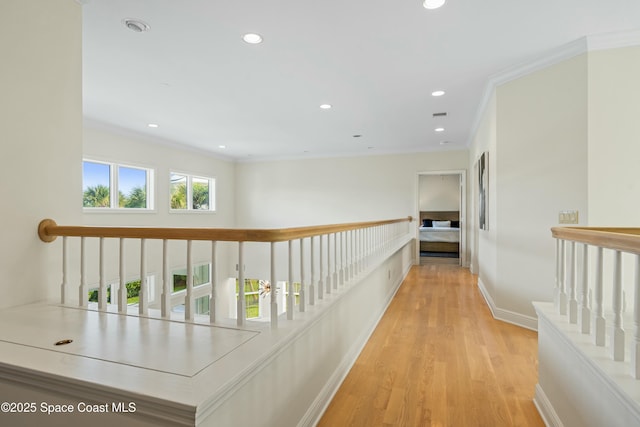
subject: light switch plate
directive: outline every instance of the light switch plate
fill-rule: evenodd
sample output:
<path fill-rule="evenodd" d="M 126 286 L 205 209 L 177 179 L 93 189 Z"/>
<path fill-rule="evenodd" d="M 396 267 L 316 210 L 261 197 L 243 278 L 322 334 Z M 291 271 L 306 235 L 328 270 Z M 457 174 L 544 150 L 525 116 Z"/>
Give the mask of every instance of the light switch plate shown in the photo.
<path fill-rule="evenodd" d="M 565 210 L 559 212 L 559 223 L 562 224 L 578 224 L 579 220 L 578 210 Z"/>

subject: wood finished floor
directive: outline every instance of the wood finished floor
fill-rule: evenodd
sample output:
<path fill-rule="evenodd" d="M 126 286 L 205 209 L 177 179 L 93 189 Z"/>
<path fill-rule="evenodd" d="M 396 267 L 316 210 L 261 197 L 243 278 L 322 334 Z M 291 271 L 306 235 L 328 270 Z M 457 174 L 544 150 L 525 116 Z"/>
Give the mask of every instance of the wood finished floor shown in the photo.
<path fill-rule="evenodd" d="M 537 379 L 537 333 L 493 319 L 489 310 L 476 285 L 476 278 L 466 269 L 453 265 L 425 265 L 413 267 L 379 324 L 318 424 L 325 427 L 348 426 L 488 426 L 545 426 L 533 403 L 534 389 Z"/>

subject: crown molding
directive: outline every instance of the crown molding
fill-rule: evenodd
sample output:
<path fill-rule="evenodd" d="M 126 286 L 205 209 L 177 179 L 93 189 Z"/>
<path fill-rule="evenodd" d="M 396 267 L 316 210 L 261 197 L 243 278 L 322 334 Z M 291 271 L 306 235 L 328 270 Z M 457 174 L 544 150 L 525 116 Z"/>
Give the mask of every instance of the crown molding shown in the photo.
<path fill-rule="evenodd" d="M 588 47 L 588 51 L 594 51 L 627 47 L 636 46 L 640 45 L 640 29 L 636 29 L 627 31 L 601 34 L 586 37 Z"/>
<path fill-rule="evenodd" d="M 516 65 L 491 76 L 486 85 L 474 119 L 466 146 L 470 147 L 478 129 L 486 108 L 493 94 L 498 86 L 565 61 L 576 56 L 593 51 L 626 47 L 640 45 L 640 29 L 608 33 L 586 36 L 552 50 L 526 63 Z"/>

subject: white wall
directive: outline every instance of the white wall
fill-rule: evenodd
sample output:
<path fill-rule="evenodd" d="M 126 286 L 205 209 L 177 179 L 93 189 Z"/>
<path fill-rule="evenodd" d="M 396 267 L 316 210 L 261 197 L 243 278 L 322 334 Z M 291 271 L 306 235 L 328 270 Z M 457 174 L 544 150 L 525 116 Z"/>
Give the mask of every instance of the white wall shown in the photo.
<path fill-rule="evenodd" d="M 473 273 L 478 275 L 479 282 L 494 298 L 497 270 L 497 223 L 498 213 L 496 209 L 498 196 L 496 189 L 497 158 L 496 154 L 497 130 L 496 98 L 494 94 L 490 99 L 486 107 L 470 148 L 469 157 L 470 183 L 469 190 L 472 194 L 468 195 L 473 201 L 472 207 L 469 211 L 468 231 L 472 231 L 470 247 L 472 248 L 471 261 L 471 269 Z M 479 230 L 478 200 L 479 184 L 477 161 L 483 152 L 487 153 L 489 162 L 488 173 L 488 230 Z"/>
<path fill-rule="evenodd" d="M 82 222 L 86 225 L 111 226 L 116 225 L 133 226 L 233 228 L 235 224 L 235 163 L 201 152 L 116 129 L 92 122 L 85 122 L 82 154 L 86 158 L 144 167 L 154 169 L 154 188 L 155 210 L 146 212 L 118 211 L 109 212 L 84 210 Z M 216 212 L 169 212 L 169 192 L 170 170 L 215 178 L 216 194 Z M 162 247 L 160 241 L 148 241 L 148 272 L 156 276 L 156 297 L 151 303 L 152 307 L 159 303 L 162 265 Z M 220 242 L 218 249 L 218 281 L 235 275 L 235 261 L 231 262 L 229 255 L 233 244 Z M 107 243 L 106 278 L 109 283 L 117 283 L 119 275 L 117 239 L 109 239 Z M 127 257 L 127 281 L 139 278 L 139 240 L 129 240 L 126 250 Z M 88 285 L 93 288 L 98 282 L 98 249 L 96 240 L 92 239 L 88 244 Z M 186 267 L 186 245 L 182 242 L 169 242 L 170 255 L 169 266 L 171 270 Z M 210 263 L 211 251 L 209 242 L 193 242 L 193 263 Z M 70 265 L 75 266 L 78 262 L 78 243 L 76 238 L 73 244 Z M 70 274 L 70 281 L 78 279 L 78 268 L 72 267 Z M 74 301 L 76 297 L 75 290 L 71 295 Z M 81 205 L 81 197 L 74 202 Z"/>
<path fill-rule="evenodd" d="M 581 55 L 501 86 L 497 90 L 497 212 L 499 219 L 497 240 L 498 256 L 498 285 L 500 291 L 495 300 L 498 306 L 515 312 L 536 316 L 530 301 L 550 301 L 553 296 L 555 269 L 554 241 L 549 228 L 558 224 L 558 212 L 565 209 L 579 210 L 582 224 L 587 224 L 587 56 Z"/>
<path fill-rule="evenodd" d="M 239 225 L 267 227 L 300 226 L 331 223 L 398 218 L 416 214 L 418 207 L 416 198 L 417 172 L 466 168 L 467 151 L 449 151 L 441 152 L 361 157 L 297 160 L 254 163 L 242 163 L 237 165 L 237 216 Z"/>
<path fill-rule="evenodd" d="M 450 175 L 419 175 L 419 207 L 420 211 L 455 211 L 460 209 L 460 199 L 459 195 L 460 189 L 460 175 L 456 174 Z"/>
<path fill-rule="evenodd" d="M 0 268 L 3 280 L 0 286 L 0 308 L 30 303 L 56 295 L 61 276 L 51 276 L 50 271 L 60 269 L 60 254 L 52 252 L 36 235 L 38 221 L 50 217 L 65 223 L 79 223 L 81 214 L 78 201 L 81 196 L 82 104 L 81 95 L 81 5 L 71 0 L 3 0 L 0 6 L 0 51 L 3 55 L 0 71 L 0 156 L 2 163 L 0 170 L 0 198 L 3 202 L 1 223 Z"/>
<path fill-rule="evenodd" d="M 637 123 L 640 113 L 640 46 L 630 47 L 591 52 L 588 59 L 589 71 L 589 93 L 588 102 L 589 122 L 588 137 L 589 155 L 588 166 L 589 170 L 588 205 L 590 226 L 628 226 L 637 227 L 640 216 L 640 175 L 638 171 L 638 159 L 640 159 L 640 128 Z M 635 293 L 633 283 L 634 271 L 632 255 L 624 255 L 623 260 L 623 283 L 626 295 L 628 311 L 632 308 L 631 297 Z M 613 278 L 613 265 L 611 253 L 606 250 L 604 267 L 605 285 Z M 604 292 L 605 308 L 611 303 L 611 292 Z"/>
<path fill-rule="evenodd" d="M 145 167 L 154 169 L 156 186 L 155 191 L 155 209 L 151 212 L 124 212 L 98 213 L 85 210 L 82 218 L 85 225 L 128 225 L 161 226 L 224 227 L 233 227 L 235 220 L 235 163 L 214 156 L 201 151 L 192 150 L 177 145 L 173 146 L 166 142 L 112 128 L 89 121 L 85 123 L 83 135 L 83 156 L 92 159 Z M 169 212 L 169 177 L 170 171 L 184 172 L 216 179 L 216 212 Z M 79 197 L 76 204 L 83 203 Z"/>
<path fill-rule="evenodd" d="M 555 284 L 555 246 L 549 229 L 557 224 L 559 210 L 574 209 L 579 211 L 582 225 L 586 223 L 587 215 L 587 55 L 581 55 L 503 84 L 495 90 L 495 104 L 489 104 L 471 150 L 473 163 L 482 151 L 489 151 L 490 169 L 489 230 L 478 232 L 478 259 L 480 279 L 485 288 L 494 311 L 500 317 L 523 322 L 535 326 L 535 313 L 531 301 L 551 301 Z"/>
<path fill-rule="evenodd" d="M 640 46 L 590 52 L 589 57 L 589 92 L 588 103 L 589 125 L 589 226 L 637 226 L 640 215 L 640 176 L 638 172 L 638 159 L 640 159 L 640 127 L 638 123 L 640 111 Z"/>

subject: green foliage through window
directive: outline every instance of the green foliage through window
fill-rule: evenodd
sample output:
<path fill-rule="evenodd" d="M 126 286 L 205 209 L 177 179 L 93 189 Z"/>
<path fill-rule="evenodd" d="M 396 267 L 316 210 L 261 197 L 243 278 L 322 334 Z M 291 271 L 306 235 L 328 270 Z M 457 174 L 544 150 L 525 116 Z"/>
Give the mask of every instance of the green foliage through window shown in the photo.
<path fill-rule="evenodd" d="M 83 208 L 116 208 L 139 209 L 152 209 L 148 194 L 151 187 L 152 170 L 143 168 L 124 166 L 111 163 L 94 162 L 84 160 L 83 165 Z"/>

